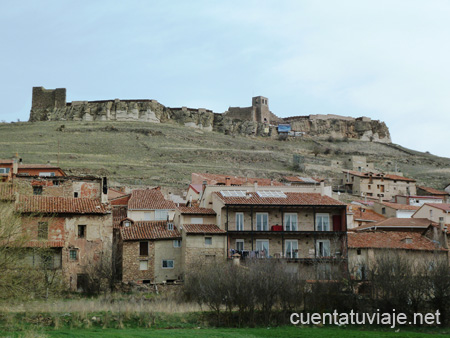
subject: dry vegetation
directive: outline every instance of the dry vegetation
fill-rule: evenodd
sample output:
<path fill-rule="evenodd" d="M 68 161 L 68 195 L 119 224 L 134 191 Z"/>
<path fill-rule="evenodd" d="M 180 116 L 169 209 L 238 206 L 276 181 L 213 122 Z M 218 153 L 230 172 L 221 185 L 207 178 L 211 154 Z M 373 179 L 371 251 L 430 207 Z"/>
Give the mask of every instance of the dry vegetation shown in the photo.
<path fill-rule="evenodd" d="M 297 138 L 285 141 L 267 138 L 227 135 L 215 132 L 204 132 L 174 124 L 158 124 L 134 122 L 22 122 L 10 124 L 0 124 L 0 158 L 10 158 L 17 151 L 26 163 L 45 163 L 49 160 L 53 165 L 59 163 L 65 169 L 73 168 L 75 173 L 105 174 L 122 183 L 156 185 L 185 188 L 189 181 L 191 172 L 209 172 L 277 178 L 281 176 L 295 173 L 292 160 L 294 153 L 303 156 L 306 164 L 306 174 L 319 176 L 338 177 L 341 170 L 329 167 L 331 159 L 340 159 L 349 155 L 366 155 L 369 161 L 376 162 L 376 167 L 386 170 L 394 170 L 395 165 L 407 175 L 417 178 L 420 183 L 426 183 L 437 188 L 450 181 L 450 159 L 438 157 L 401 148 L 377 143 L 335 139 L 314 140 Z"/>

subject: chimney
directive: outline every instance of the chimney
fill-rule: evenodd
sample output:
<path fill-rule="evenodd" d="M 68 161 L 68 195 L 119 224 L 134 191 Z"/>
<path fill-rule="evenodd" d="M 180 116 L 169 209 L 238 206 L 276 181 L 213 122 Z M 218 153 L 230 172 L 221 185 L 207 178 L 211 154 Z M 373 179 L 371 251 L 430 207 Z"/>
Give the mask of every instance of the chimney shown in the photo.
<path fill-rule="evenodd" d="M 323 196 L 325 192 L 325 188 L 324 181 L 321 181 L 320 184 L 320 192 L 321 196 Z"/>
<path fill-rule="evenodd" d="M 240 254 L 236 253 L 232 255 L 233 265 L 238 266 L 240 265 Z"/>
<path fill-rule="evenodd" d="M 13 175 L 17 175 L 18 173 L 18 154 L 16 154 L 16 155 L 13 159 Z"/>
<path fill-rule="evenodd" d="M 382 203 L 383 202 L 381 194 L 380 193 L 378 200 L 379 203 Z"/>
<path fill-rule="evenodd" d="M 202 183 L 202 191 L 204 191 L 206 187 L 207 183 L 207 182 L 205 179 Z"/>
<path fill-rule="evenodd" d="M 107 177 L 103 177 L 102 180 L 102 187 L 101 198 L 101 202 L 104 204 L 108 203 L 108 190 Z"/>
<path fill-rule="evenodd" d="M 258 183 L 256 180 L 254 183 L 254 187 L 255 193 L 258 189 Z"/>
<path fill-rule="evenodd" d="M 225 185 L 227 186 L 231 186 L 231 178 L 230 177 L 226 177 L 225 180 Z"/>
<path fill-rule="evenodd" d="M 442 231 L 444 231 L 444 217 L 440 217 L 439 220 L 439 229 Z"/>

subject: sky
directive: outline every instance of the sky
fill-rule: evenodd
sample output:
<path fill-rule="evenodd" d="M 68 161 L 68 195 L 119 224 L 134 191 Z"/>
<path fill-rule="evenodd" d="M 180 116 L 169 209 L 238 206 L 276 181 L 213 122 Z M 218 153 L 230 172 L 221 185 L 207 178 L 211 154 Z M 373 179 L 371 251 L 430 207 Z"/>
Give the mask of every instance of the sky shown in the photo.
<path fill-rule="evenodd" d="M 232 0 L 109 1 L 31 1 L 4 1 L 0 7 L 0 79 L 0 121 L 28 121 L 31 104 L 32 87 L 67 88 L 67 101 L 115 99 L 154 99 L 167 106 L 182 106 L 206 108 L 222 114 L 230 106 L 251 106 L 251 97 L 261 95 L 269 98 L 269 109 L 279 117 L 315 114 L 336 114 L 355 117 L 366 116 L 385 122 L 389 128 L 393 142 L 417 150 L 450 158 L 450 42 L 450 1 L 380 0 L 375 1 L 325 0 L 236 1 Z"/>

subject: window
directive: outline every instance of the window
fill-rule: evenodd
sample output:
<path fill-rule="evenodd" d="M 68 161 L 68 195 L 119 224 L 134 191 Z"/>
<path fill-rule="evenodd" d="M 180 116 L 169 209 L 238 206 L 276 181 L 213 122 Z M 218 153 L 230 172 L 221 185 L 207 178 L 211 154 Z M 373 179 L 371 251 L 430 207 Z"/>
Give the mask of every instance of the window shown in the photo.
<path fill-rule="evenodd" d="M 155 220 L 168 220 L 168 210 L 155 210 Z"/>
<path fill-rule="evenodd" d="M 256 213 L 256 230 L 259 231 L 268 231 L 268 213 Z"/>
<path fill-rule="evenodd" d="M 140 243 L 139 248 L 139 255 L 142 256 L 148 256 L 149 250 L 148 246 L 148 242 L 144 241 L 146 242 L 138 242 Z"/>
<path fill-rule="evenodd" d="M 86 225 L 78 225 L 78 238 L 85 238 L 86 236 Z"/>
<path fill-rule="evenodd" d="M 43 188 L 41 187 L 43 186 L 33 186 L 33 195 L 42 195 Z"/>
<path fill-rule="evenodd" d="M 236 250 L 239 251 L 243 251 L 244 249 L 244 240 L 242 239 L 236 239 Z"/>
<path fill-rule="evenodd" d="M 429 212 L 430 216 L 430 220 L 433 216 L 433 210 L 431 210 Z"/>
<path fill-rule="evenodd" d="M 57 180 L 53 180 L 52 182 L 53 186 L 59 186 L 59 181 Z"/>
<path fill-rule="evenodd" d="M 79 194 L 78 192 L 74 192 L 74 198 L 78 198 Z"/>
<path fill-rule="evenodd" d="M 284 225 L 285 231 L 296 231 L 298 230 L 298 226 L 297 213 L 286 213 L 284 216 Z"/>
<path fill-rule="evenodd" d="M 371 190 L 371 185 L 368 185 L 368 190 Z"/>
<path fill-rule="evenodd" d="M 319 257 L 329 257 L 330 255 L 330 241 L 328 240 L 318 240 L 316 243 L 316 256 Z"/>
<path fill-rule="evenodd" d="M 70 260 L 75 261 L 78 259 L 77 250 L 73 249 L 69 251 L 69 256 Z"/>
<path fill-rule="evenodd" d="M 170 230 L 174 230 L 174 224 L 172 223 L 167 223 L 167 229 Z"/>
<path fill-rule="evenodd" d="M 148 260 L 140 260 L 139 263 L 139 270 L 144 271 L 144 270 L 148 270 Z"/>
<path fill-rule="evenodd" d="M 205 245 L 212 245 L 212 237 L 205 237 Z"/>
<path fill-rule="evenodd" d="M 174 248 L 178 248 L 181 247 L 181 240 L 179 239 L 175 240 L 173 240 L 173 246 Z"/>
<path fill-rule="evenodd" d="M 242 212 L 238 212 L 237 214 L 236 212 L 236 230 L 239 231 L 243 231 L 244 229 L 244 216 Z"/>
<path fill-rule="evenodd" d="M 43 239 L 47 240 L 48 238 L 48 222 L 39 222 L 38 225 L 38 239 Z"/>
<path fill-rule="evenodd" d="M 316 231 L 330 231 L 330 221 L 329 214 L 324 214 L 326 213 L 320 214 L 321 213 L 317 214 L 316 215 Z"/>
<path fill-rule="evenodd" d="M 357 250 L 357 255 L 361 255 L 361 250 L 359 247 Z"/>
<path fill-rule="evenodd" d="M 162 260 L 162 268 L 170 269 L 174 268 L 174 260 Z"/>
<path fill-rule="evenodd" d="M 144 215 L 143 220 L 146 221 L 150 221 L 151 219 L 151 213 L 149 212 L 144 212 Z"/>
<path fill-rule="evenodd" d="M 39 176 L 44 177 L 50 177 L 55 176 L 55 173 L 53 172 L 41 172 L 40 171 Z"/>
<path fill-rule="evenodd" d="M 191 224 L 203 224 L 203 218 L 201 217 L 192 217 L 191 220 Z"/>
<path fill-rule="evenodd" d="M 129 227 L 131 224 L 131 222 L 129 221 L 125 221 L 124 224 L 125 227 Z"/>
<path fill-rule="evenodd" d="M 382 207 L 382 214 L 385 215 L 386 213 L 386 208 L 384 207 Z"/>
<path fill-rule="evenodd" d="M 285 243 L 285 257 L 288 258 L 298 258 L 298 240 L 286 240 Z"/>
<path fill-rule="evenodd" d="M 258 257 L 263 258 L 268 258 L 269 256 L 269 240 L 256 240 L 256 248 L 258 256 Z"/>
<path fill-rule="evenodd" d="M 7 168 L 0 168 L 0 174 L 4 174 L 9 173 L 9 170 L 11 169 Z"/>

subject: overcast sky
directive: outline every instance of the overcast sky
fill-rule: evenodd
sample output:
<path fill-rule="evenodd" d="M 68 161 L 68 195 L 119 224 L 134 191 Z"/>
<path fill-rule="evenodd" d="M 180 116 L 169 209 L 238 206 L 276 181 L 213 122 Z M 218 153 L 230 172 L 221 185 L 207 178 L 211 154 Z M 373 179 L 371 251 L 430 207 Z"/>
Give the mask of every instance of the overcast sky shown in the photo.
<path fill-rule="evenodd" d="M 450 115 L 450 2 L 433 0 L 319 1 L 228 1 L 129 1 L 22 1 L 3 1 L 0 9 L 1 119 L 7 121 L 28 120 L 33 85 L 48 88 L 67 87 L 67 100 L 131 99 L 136 98 L 155 99 L 167 106 L 201 107 L 223 112 L 230 106 L 251 106 L 251 96 L 262 95 L 268 97 L 271 111 L 281 117 L 312 114 L 337 114 L 356 117 L 365 116 L 385 121 L 390 130 L 393 142 L 414 149 L 450 157 L 449 137 Z"/>

